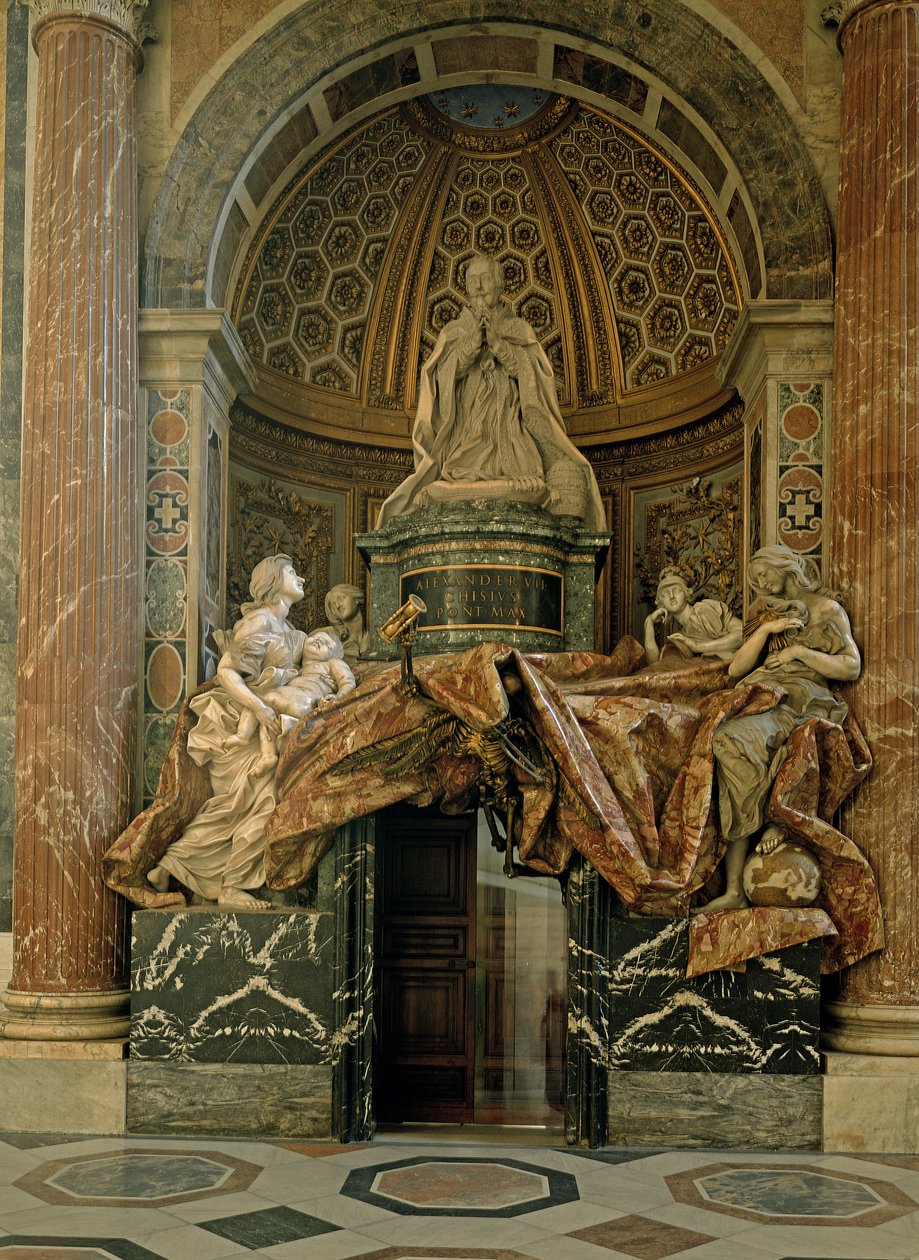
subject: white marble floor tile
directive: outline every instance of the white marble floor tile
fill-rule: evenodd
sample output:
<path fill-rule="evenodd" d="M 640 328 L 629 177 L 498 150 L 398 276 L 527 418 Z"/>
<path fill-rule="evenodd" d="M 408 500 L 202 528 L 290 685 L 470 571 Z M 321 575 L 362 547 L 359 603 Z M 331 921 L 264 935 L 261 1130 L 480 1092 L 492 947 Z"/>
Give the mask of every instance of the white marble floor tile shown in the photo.
<path fill-rule="evenodd" d="M 919 1253 L 915 1240 L 889 1232 L 879 1227 L 871 1228 L 771 1225 L 759 1227 L 749 1235 L 754 1245 L 773 1251 L 780 1256 L 806 1256 L 815 1260 L 916 1260 Z M 746 1239 L 744 1235 L 735 1235 L 730 1241 L 738 1245 Z M 738 1260 L 744 1253 L 738 1251 Z"/>
<path fill-rule="evenodd" d="M 278 1205 L 261 1195 L 257 1195 L 248 1190 L 236 1193 L 199 1199 L 186 1203 L 170 1205 L 169 1210 L 173 1215 L 181 1220 L 192 1223 L 202 1220 L 215 1219 L 240 1213 L 267 1209 Z"/>
<path fill-rule="evenodd" d="M 624 1213 L 642 1212 L 652 1208 L 665 1206 L 673 1202 L 673 1198 L 666 1184 L 659 1178 L 646 1182 L 611 1176 L 592 1175 L 578 1178 L 578 1187 L 582 1200 L 596 1203 L 613 1211 Z"/>
<path fill-rule="evenodd" d="M 613 1219 L 623 1213 L 615 1209 L 611 1209 L 591 1201 L 579 1200 L 543 1209 L 527 1214 L 525 1219 L 529 1223 L 560 1234 Z"/>
<path fill-rule="evenodd" d="M 29 1193 L 9 1183 L 4 1184 L 0 1183 L 0 1212 L 4 1215 L 11 1213 L 28 1211 L 44 1205 L 44 1201 Z M 20 1176 L 28 1170 L 22 1170 L 16 1176 Z"/>
<path fill-rule="evenodd" d="M 27 1210 L 0 1214 L 0 1226 L 14 1234 L 41 1234 L 50 1233 L 78 1236 L 116 1237 L 139 1241 L 154 1230 L 175 1226 L 178 1222 L 167 1210 L 154 1208 L 86 1207 L 62 1207 L 42 1203 Z"/>
<path fill-rule="evenodd" d="M 340 1195 L 330 1195 L 325 1197 L 303 1200 L 290 1199 L 289 1205 L 299 1211 L 313 1215 L 337 1225 L 351 1227 L 358 1229 L 371 1222 L 399 1219 L 403 1219 L 396 1214 L 377 1205 Z"/>
<path fill-rule="evenodd" d="M 379 1240 L 357 1232 L 343 1230 L 336 1233 L 320 1235 L 316 1237 L 281 1244 L 261 1250 L 257 1253 L 249 1252 L 249 1256 L 271 1257 L 275 1260 L 345 1260 L 381 1250 Z"/>
<path fill-rule="evenodd" d="M 300 1158 L 297 1164 L 274 1164 L 258 1175 L 249 1187 L 249 1192 L 260 1196 L 277 1204 L 291 1203 L 293 1199 L 316 1198 L 338 1193 L 347 1175 L 341 1168 L 326 1168 L 312 1160 Z"/>
<path fill-rule="evenodd" d="M 232 1241 L 191 1225 L 172 1227 L 152 1233 L 144 1238 L 143 1245 L 156 1255 L 168 1260 L 220 1260 L 224 1257 L 254 1255 L 250 1250 Z"/>
<path fill-rule="evenodd" d="M 554 1233 L 526 1223 L 526 1218 L 483 1219 L 479 1217 L 407 1216 L 385 1222 L 376 1222 L 362 1226 L 361 1232 L 388 1245 L 400 1244 L 416 1246 L 462 1246 L 497 1249 L 524 1249 L 527 1244 L 550 1239 Z"/>
<path fill-rule="evenodd" d="M 775 1260 L 779 1257 L 793 1255 L 807 1257 L 811 1260 L 817 1260 L 818 1253 L 805 1250 L 796 1252 L 779 1251 L 760 1245 L 757 1239 L 752 1234 L 741 1239 L 736 1236 L 727 1239 L 721 1238 L 678 1254 L 678 1260 Z"/>
<path fill-rule="evenodd" d="M 751 1221 L 683 1203 L 674 1202 L 668 1205 L 643 1211 L 642 1216 L 668 1224 L 720 1237 L 728 1237 L 750 1230 Z"/>

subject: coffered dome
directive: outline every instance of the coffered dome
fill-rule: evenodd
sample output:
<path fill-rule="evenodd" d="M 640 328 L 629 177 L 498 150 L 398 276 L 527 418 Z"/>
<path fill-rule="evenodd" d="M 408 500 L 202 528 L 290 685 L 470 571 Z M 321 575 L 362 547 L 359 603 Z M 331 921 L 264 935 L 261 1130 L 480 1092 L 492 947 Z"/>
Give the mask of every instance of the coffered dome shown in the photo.
<path fill-rule="evenodd" d="M 485 84 L 416 98 L 377 113 L 323 151 L 292 181 L 265 218 L 246 257 L 236 289 L 233 317 L 258 375 L 258 399 L 278 415 L 344 431 L 401 435 L 416 401 L 419 371 L 444 324 L 460 313 L 466 265 L 477 250 L 502 262 L 509 302 L 534 328 L 555 370 L 559 396 L 571 432 L 589 437 L 628 427 L 664 427 L 704 414 L 725 397 L 712 372 L 736 321 L 743 300 L 728 244 L 698 186 L 639 131 L 589 105 L 533 88 Z"/>

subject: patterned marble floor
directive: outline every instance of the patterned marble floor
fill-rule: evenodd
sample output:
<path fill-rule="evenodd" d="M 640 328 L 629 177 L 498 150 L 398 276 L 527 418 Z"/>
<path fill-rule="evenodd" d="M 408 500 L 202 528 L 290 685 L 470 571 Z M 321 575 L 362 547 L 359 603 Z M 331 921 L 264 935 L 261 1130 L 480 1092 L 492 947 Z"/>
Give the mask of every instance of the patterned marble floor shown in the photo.
<path fill-rule="evenodd" d="M 468 1144 L 430 1135 L 426 1142 L 385 1137 L 365 1147 L 213 1140 L 97 1139 L 12 1134 L 0 1138 L 0 1260 L 208 1260 L 256 1254 L 284 1260 L 526 1260 L 671 1260 L 919 1260 L 919 1158 L 615 1150 L 581 1152 L 528 1145 Z"/>

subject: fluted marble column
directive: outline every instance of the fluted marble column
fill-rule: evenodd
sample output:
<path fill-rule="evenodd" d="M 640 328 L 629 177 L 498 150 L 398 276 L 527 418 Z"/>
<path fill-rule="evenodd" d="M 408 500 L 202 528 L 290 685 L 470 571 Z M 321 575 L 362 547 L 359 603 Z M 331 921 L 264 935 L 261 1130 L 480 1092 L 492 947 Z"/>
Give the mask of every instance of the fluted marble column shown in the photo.
<path fill-rule="evenodd" d="M 834 380 L 832 583 L 844 592 L 864 661 L 862 678 L 851 690 L 851 701 L 875 755 L 875 771 L 844 812 L 842 828 L 866 849 L 879 881 L 888 941 L 886 950 L 863 961 L 845 976 L 839 1002 L 830 1005 L 826 1044 L 833 1049 L 871 1055 L 919 1056 L 919 561 L 917 472 L 919 468 L 919 4 L 908 0 L 863 0 L 845 5 L 838 37 L 844 59 Z"/>
<path fill-rule="evenodd" d="M 134 84 L 140 57 L 136 22 L 147 0 L 32 0 L 38 71 L 22 459 L 22 502 L 17 694 L 13 973 L 0 1030 L 9 1038 L 65 1040 L 116 1037 L 126 1032 L 126 906 L 102 885 L 99 858 L 132 812 L 139 667 L 139 597 L 137 374 L 137 217 Z"/>

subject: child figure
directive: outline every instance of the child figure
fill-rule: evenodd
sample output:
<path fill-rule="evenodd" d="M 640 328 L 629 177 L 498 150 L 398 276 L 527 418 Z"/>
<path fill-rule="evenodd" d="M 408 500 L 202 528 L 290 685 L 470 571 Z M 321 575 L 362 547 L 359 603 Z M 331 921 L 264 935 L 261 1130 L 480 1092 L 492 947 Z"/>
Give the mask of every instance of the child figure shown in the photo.
<path fill-rule="evenodd" d="M 300 673 L 283 686 L 261 692 L 259 697 L 278 713 L 297 719 L 304 717 L 314 710 L 327 707 L 356 688 L 356 679 L 349 665 L 344 661 L 341 641 L 334 634 L 320 630 L 308 636 L 303 644 Z M 246 746 L 258 728 L 262 755 L 254 768 L 252 773 L 261 773 L 278 760 L 274 739 L 266 726 L 259 724 L 254 712 L 244 708 L 235 735 L 226 740 L 225 748 Z"/>

